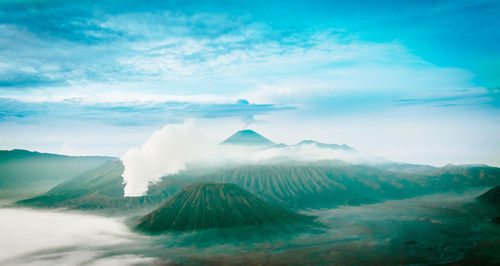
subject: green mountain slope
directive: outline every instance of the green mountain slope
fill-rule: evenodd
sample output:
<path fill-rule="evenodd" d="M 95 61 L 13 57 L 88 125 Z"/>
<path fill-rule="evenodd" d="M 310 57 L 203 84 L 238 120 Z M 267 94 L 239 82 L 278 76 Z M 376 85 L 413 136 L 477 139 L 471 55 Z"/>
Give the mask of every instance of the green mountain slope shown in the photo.
<path fill-rule="evenodd" d="M 429 170 L 412 172 L 402 171 L 392 171 L 374 166 L 354 165 L 336 161 L 326 161 L 324 162 L 294 162 L 264 165 L 248 165 L 222 169 L 199 178 L 203 181 L 214 181 L 234 183 L 266 200 L 286 207 L 303 208 L 320 208 L 348 204 L 360 204 L 378 202 L 389 199 L 398 199 L 442 191 L 454 191 L 474 186 L 490 186 L 500 182 L 500 168 L 481 166 L 458 166 L 444 169 L 440 168 Z"/>
<path fill-rule="evenodd" d="M 0 151 L 0 190 L 4 191 L 27 190 L 39 191 L 55 185 L 71 178 L 103 163 L 112 157 L 86 156 L 68 156 L 52 154 L 33 152 L 22 150 L 15 150 L 5 151 Z"/>
<path fill-rule="evenodd" d="M 299 222 L 310 222 L 314 218 L 291 212 L 279 207 L 266 203 L 243 189 L 234 184 L 222 183 L 196 183 L 188 186 L 176 194 L 155 210 L 141 218 L 136 226 L 138 230 L 155 233 L 167 231 L 201 230 L 215 228 L 228 228 L 237 227 L 256 226 L 268 224 L 287 224 Z"/>
<path fill-rule="evenodd" d="M 221 170 L 204 178 L 208 180 L 234 183 L 266 200 L 286 207 L 303 208 L 319 208 L 347 204 L 358 204 L 376 202 L 387 198 L 411 196 L 417 194 L 415 188 L 420 186 L 417 180 L 378 170 L 370 167 L 353 165 L 336 162 L 308 163 L 300 162 L 265 165 L 250 165 Z"/>
<path fill-rule="evenodd" d="M 139 197 L 124 197 L 122 179 L 123 167 L 122 162 L 114 159 L 54 187 L 46 193 L 33 198 L 28 199 L 16 202 L 19 204 L 27 206 L 57 208 L 61 207 L 84 210 L 98 210 L 115 212 L 128 211 L 146 211 L 154 208 L 158 206 L 168 197 L 182 188 L 184 184 L 179 184 L 172 182 L 161 191 L 156 194 L 150 194 Z"/>
<path fill-rule="evenodd" d="M 500 208 L 500 185 L 489 190 L 478 197 L 479 200 L 490 204 L 499 208 Z"/>
<path fill-rule="evenodd" d="M 490 213 L 492 217 L 492 222 L 496 224 L 500 224 L 500 184 L 484 193 L 477 198 L 480 202 L 485 203 L 487 203 L 478 208 L 484 207 L 488 208 Z"/>
<path fill-rule="evenodd" d="M 455 191 L 476 186 L 492 186 L 500 183 L 500 168 L 484 166 L 449 166 L 441 168 L 411 166 L 377 166 L 355 165 L 337 161 L 309 162 L 292 162 L 260 165 L 246 165 L 216 168 L 190 169 L 179 174 L 166 177 L 160 183 L 151 185 L 146 196 L 140 197 L 123 197 L 123 186 L 121 176 L 123 166 L 120 161 L 110 161 L 77 177 L 62 183 L 43 195 L 19 202 L 19 204 L 42 207 L 64 207 L 76 209 L 113 211 L 144 211 L 157 207 L 166 199 L 180 190 L 186 185 L 199 182 L 215 182 L 234 183 L 265 201 L 284 207 L 301 209 L 310 208 L 327 208 L 345 204 L 352 205 L 379 202 L 390 199 L 398 199 L 444 191 Z"/>

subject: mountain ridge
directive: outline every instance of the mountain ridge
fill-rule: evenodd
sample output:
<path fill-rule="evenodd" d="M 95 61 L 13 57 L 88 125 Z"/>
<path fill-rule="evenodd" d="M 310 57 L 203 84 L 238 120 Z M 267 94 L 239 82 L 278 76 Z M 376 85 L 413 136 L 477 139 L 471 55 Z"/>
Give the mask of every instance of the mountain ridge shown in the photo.
<path fill-rule="evenodd" d="M 343 205 L 354 205 L 378 202 L 390 199 L 398 199 L 438 192 L 458 190 L 475 186 L 493 186 L 500 183 L 500 168 L 490 167 L 459 167 L 448 169 L 409 166 L 411 168 L 402 167 L 355 165 L 339 161 L 305 162 L 296 161 L 285 163 L 247 165 L 189 170 L 165 177 L 158 183 L 149 186 L 147 194 L 141 197 L 124 197 L 121 174 L 123 169 L 122 162 L 118 161 L 100 166 L 55 187 L 48 192 L 35 197 L 18 202 L 18 204 L 26 206 L 55 208 L 64 207 L 73 209 L 118 211 L 133 210 L 146 211 L 159 206 L 167 199 L 187 185 L 198 182 L 217 182 L 234 183 L 263 200 L 285 208 L 304 209 L 328 208 Z"/>
<path fill-rule="evenodd" d="M 145 211 L 155 208 L 161 204 L 166 199 L 175 193 L 183 187 L 184 183 L 171 182 L 167 187 L 155 194 L 150 193 L 146 195 L 137 197 L 124 197 L 124 193 L 122 179 L 121 175 L 124 169 L 121 161 L 117 160 L 112 160 L 85 172 L 54 187 L 43 194 L 16 202 L 18 205 L 45 208 L 56 208 L 63 207 L 73 209 L 117 212 L 130 211 L 130 212 Z"/>
<path fill-rule="evenodd" d="M 117 158 L 102 156 L 71 156 L 47 153 L 43 153 L 20 149 L 0 150 L 0 190 L 7 190 L 11 191 L 20 190 L 20 195 L 27 194 L 31 191 L 40 193 L 48 187 L 54 186 L 101 164 L 110 159 L 115 160 Z M 1 192 L 3 197 L 5 192 Z"/>
<path fill-rule="evenodd" d="M 295 146 L 306 145 L 315 145 L 319 147 L 320 148 L 339 149 L 344 150 L 355 151 L 355 149 L 345 144 L 329 144 L 307 139 L 308 140 L 303 140 L 296 144 L 295 145 Z"/>

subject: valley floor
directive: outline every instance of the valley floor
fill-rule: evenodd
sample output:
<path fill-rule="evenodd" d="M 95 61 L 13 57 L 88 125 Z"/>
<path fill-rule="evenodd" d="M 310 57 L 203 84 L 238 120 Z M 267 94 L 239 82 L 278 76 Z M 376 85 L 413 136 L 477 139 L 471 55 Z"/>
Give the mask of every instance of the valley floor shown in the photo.
<path fill-rule="evenodd" d="M 58 265 L 63 264 L 84 265 L 189 264 L 193 265 L 234 264 L 263 264 L 282 265 L 286 264 L 369 265 L 378 264 L 397 265 L 420 264 L 447 264 L 460 265 L 500 263 L 498 248 L 500 244 L 500 226 L 491 223 L 491 211 L 475 203 L 474 198 L 488 189 L 470 189 L 463 193 L 436 194 L 401 200 L 393 200 L 375 204 L 341 207 L 307 212 L 316 216 L 327 227 L 321 232 L 300 233 L 248 239 L 223 239 L 220 235 L 231 235 L 230 232 L 215 232 L 168 234 L 154 237 L 131 232 L 124 219 L 98 216 L 63 210 L 35 210 L 24 208 L 0 208 L 0 265 Z"/>

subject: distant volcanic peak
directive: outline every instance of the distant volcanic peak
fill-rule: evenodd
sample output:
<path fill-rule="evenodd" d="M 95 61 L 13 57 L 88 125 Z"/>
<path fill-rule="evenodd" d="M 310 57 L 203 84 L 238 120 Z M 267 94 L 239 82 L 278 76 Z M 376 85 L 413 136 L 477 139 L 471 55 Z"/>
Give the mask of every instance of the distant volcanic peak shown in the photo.
<path fill-rule="evenodd" d="M 339 149 L 348 150 L 354 150 L 354 149 L 347 145 L 343 144 L 342 145 L 336 144 L 327 144 L 312 140 L 303 140 L 297 144 L 297 146 L 304 145 L 309 145 L 314 144 L 321 148 Z"/>
<path fill-rule="evenodd" d="M 187 186 L 168 200 L 158 208 L 140 219 L 137 225 L 137 229 L 148 232 L 157 233 L 168 231 L 201 230 L 213 228 L 228 228 L 235 227 L 256 226 L 266 224 L 287 223 L 291 223 L 295 221 L 310 221 L 311 217 L 294 213 L 273 205 L 266 203 L 250 193 L 234 184 L 226 183 L 198 183 Z"/>
<path fill-rule="evenodd" d="M 222 142 L 221 144 L 241 145 L 252 146 L 267 146 L 274 145 L 275 143 L 252 130 L 242 130 L 237 132 Z"/>

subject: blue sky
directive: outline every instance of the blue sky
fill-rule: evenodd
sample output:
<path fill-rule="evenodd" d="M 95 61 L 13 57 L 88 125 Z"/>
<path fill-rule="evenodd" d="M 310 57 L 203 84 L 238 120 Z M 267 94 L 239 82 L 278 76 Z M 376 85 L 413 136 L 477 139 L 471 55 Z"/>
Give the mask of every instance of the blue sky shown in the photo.
<path fill-rule="evenodd" d="M 499 1 L 286 1 L 161 1 L 43 1 L 1 1 L 0 8 L 0 148 L 24 148 L 75 154 L 120 154 L 144 140 L 152 131 L 168 123 L 178 123 L 189 118 L 203 119 L 204 123 L 218 125 L 213 134 L 224 136 L 244 127 L 254 128 L 278 141 L 292 143 L 307 137 L 333 143 L 344 143 L 394 160 L 435 164 L 472 162 L 500 165 L 500 45 Z"/>

